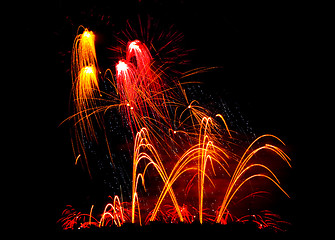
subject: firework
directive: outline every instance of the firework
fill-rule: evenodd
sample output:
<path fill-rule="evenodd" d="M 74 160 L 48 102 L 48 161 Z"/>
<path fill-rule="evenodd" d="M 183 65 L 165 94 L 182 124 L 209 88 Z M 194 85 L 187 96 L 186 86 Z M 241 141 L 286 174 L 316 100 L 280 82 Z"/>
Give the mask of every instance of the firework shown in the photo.
<path fill-rule="evenodd" d="M 138 40 L 135 40 L 127 43 L 126 60 L 119 60 L 115 67 L 116 71 L 117 87 L 120 94 L 120 102 L 123 108 L 123 112 L 127 116 L 128 124 L 131 128 L 133 136 L 143 127 L 149 128 L 153 123 L 152 119 L 157 122 L 164 121 L 165 123 L 169 123 L 169 113 L 168 113 L 166 101 L 169 97 L 167 92 L 163 90 L 162 85 L 163 86 L 162 78 L 163 72 L 160 68 L 155 69 L 153 65 L 153 59 L 146 45 Z"/>
<path fill-rule="evenodd" d="M 289 162 L 290 158 L 279 148 L 275 146 L 268 144 L 264 146 L 259 147 L 249 153 L 250 148 L 260 139 L 266 137 L 272 137 L 284 144 L 280 139 L 272 135 L 266 134 L 268 135 L 263 135 L 254 140 L 254 141 L 247 149 L 241 158 L 236 168 L 228 186 L 222 203 L 220 209 L 216 218 L 217 223 L 221 222 L 222 217 L 230 202 L 238 190 L 248 181 L 256 177 L 260 177 L 265 178 L 273 182 L 283 193 L 289 197 L 289 195 L 280 187 L 278 178 L 276 176 L 269 168 L 262 164 L 255 163 L 247 165 L 249 162 L 256 153 L 262 150 L 270 150 L 278 155 L 291 167 Z M 252 168 L 257 168 L 255 167 L 266 169 L 269 175 L 257 173 L 250 176 L 242 180 L 238 185 L 237 183 L 243 176 L 247 172 Z"/>
<path fill-rule="evenodd" d="M 139 206 L 137 189 L 138 187 L 138 182 L 140 178 L 144 187 L 144 176 L 147 168 L 151 165 L 157 170 L 162 179 L 166 186 L 170 184 L 166 181 L 168 181 L 168 177 L 162 162 L 157 152 L 148 139 L 148 133 L 144 127 L 136 136 L 135 141 L 133 163 L 133 173 L 132 196 L 132 223 L 134 223 L 135 209 L 135 203 Z M 167 191 L 169 192 L 177 213 L 181 221 L 183 222 L 183 218 L 173 190 L 171 187 L 167 187 Z M 137 173 L 137 169 L 139 164 L 141 160 L 146 160 L 150 161 L 146 164 L 143 173 Z M 155 210 L 150 219 L 154 219 L 157 213 L 157 210 Z M 145 152 L 142 150 L 148 150 L 151 154 Z M 153 157 L 149 156 L 152 155 Z M 140 209 L 140 207 L 137 208 Z"/>
<path fill-rule="evenodd" d="M 79 27 L 78 32 L 73 44 L 72 53 L 71 71 L 72 79 L 72 92 L 75 114 L 70 118 L 74 118 L 75 124 L 73 136 L 74 136 L 72 140 L 75 154 L 77 156 L 76 163 L 81 156 L 85 159 L 86 164 L 89 174 L 91 175 L 89 168 L 84 145 L 83 138 L 90 140 L 97 141 L 92 119 L 94 118 L 99 123 L 99 117 L 94 110 L 96 109 L 97 105 L 96 103 L 99 96 L 101 96 L 98 80 L 99 79 L 97 61 L 95 47 L 95 37 L 94 33 L 86 28 L 84 30 L 80 35 L 79 32 L 83 27 Z"/>
<path fill-rule="evenodd" d="M 99 112 L 105 113 L 114 108 L 118 110 L 123 120 L 132 133 L 130 140 L 134 142 L 132 156 L 131 198 L 129 202 L 122 202 L 118 196 L 114 197 L 112 202 L 106 205 L 99 221 L 92 216 L 93 204 L 89 214 L 82 214 L 71 208 L 64 210 L 63 216 L 60 220 L 64 229 L 91 226 L 101 227 L 114 225 L 119 227 L 127 222 L 145 224 L 154 221 L 192 223 L 195 219 L 202 223 L 206 222 L 226 224 L 230 221 L 245 222 L 250 216 L 235 217 L 230 208 L 231 202 L 244 194 L 239 194 L 246 184 L 260 178 L 272 182 L 283 194 L 289 197 L 288 193 L 283 189 L 277 176 L 268 163 L 279 158 L 291 168 L 290 159 L 282 149 L 285 144 L 276 136 L 269 134 L 261 135 L 245 148 L 236 143 L 237 134 L 229 128 L 227 122 L 222 114 L 213 114 L 196 100 L 189 101 L 186 92 L 178 80 L 170 80 L 164 71 L 164 67 L 156 62 L 145 43 L 138 40 L 133 40 L 128 42 L 124 59 L 120 59 L 115 66 L 116 84 L 110 80 L 114 93 L 105 93 L 100 90 L 99 72 L 94 44 L 94 33 L 85 28 L 83 33 L 77 35 L 72 49 L 72 62 L 73 100 L 75 113 L 72 117 L 75 121 L 75 136 L 74 143 L 85 156 L 84 140 L 97 142 L 96 125 L 103 126 Z M 275 221 L 279 222 L 277 215 L 267 212 L 250 218 L 261 228 L 266 227 L 278 229 Z M 146 208 L 142 208 L 149 191 L 154 192 Z M 262 152 L 268 152 L 272 155 L 261 159 L 255 158 Z M 185 73 L 183 77 L 188 77 L 202 70 L 202 68 Z M 208 194 L 208 188 L 214 189 L 218 194 Z M 242 154 L 234 149 L 243 149 Z M 168 199 L 172 204 L 163 204 Z M 113 75 L 113 70 L 105 70 Z M 76 156 L 76 164 L 81 155 Z M 102 99 L 106 95 L 111 99 Z M 189 194 L 193 200 L 187 200 Z M 215 184 L 220 181 L 226 184 Z M 111 151 L 107 142 L 108 151 Z M 152 174 L 156 179 L 151 179 Z M 159 186 L 154 191 L 155 185 Z"/>

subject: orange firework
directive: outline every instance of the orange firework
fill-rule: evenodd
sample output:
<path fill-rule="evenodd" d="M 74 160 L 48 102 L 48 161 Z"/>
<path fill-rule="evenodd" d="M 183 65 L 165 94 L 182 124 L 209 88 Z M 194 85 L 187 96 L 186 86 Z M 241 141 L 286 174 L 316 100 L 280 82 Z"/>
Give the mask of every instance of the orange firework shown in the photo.
<path fill-rule="evenodd" d="M 144 177 L 147 169 L 151 164 L 155 168 L 161 177 L 166 186 L 168 178 L 166 171 L 160 158 L 157 152 L 154 147 L 150 143 L 148 134 L 147 129 L 143 128 L 140 132 L 137 133 L 135 140 L 134 150 L 133 165 L 133 170 L 132 193 L 132 221 L 134 224 L 135 218 L 135 204 L 137 203 L 138 207 L 138 211 L 140 211 L 137 189 L 138 187 L 138 182 L 140 178 L 142 180 L 142 184 L 145 188 Z M 174 189 L 170 188 L 168 190 L 181 222 L 183 218 L 173 190 Z M 146 165 L 144 169 L 143 173 L 137 173 L 139 162 L 145 160 L 150 161 Z M 155 218 L 156 214 L 157 213 L 153 214 L 153 219 Z M 139 212 L 140 224 L 141 222 L 141 217 Z M 147 149 L 149 153 L 145 152 Z"/>
<path fill-rule="evenodd" d="M 151 214 L 150 221 L 154 221 L 164 198 L 168 192 L 173 190 L 172 186 L 181 175 L 188 171 L 196 171 L 198 176 L 198 198 L 199 206 L 198 210 L 200 223 L 203 223 L 203 204 L 205 183 L 205 175 L 213 186 L 214 185 L 206 171 L 207 161 L 211 164 L 213 173 L 215 173 L 213 161 L 219 164 L 224 171 L 230 176 L 229 172 L 225 166 L 229 167 L 227 162 L 230 158 L 228 153 L 223 149 L 216 146 L 212 140 L 211 135 L 211 118 L 204 118 L 201 125 L 199 137 L 199 143 L 188 150 L 183 155 L 177 162 L 167 178 L 165 173 L 162 177 L 165 183 L 164 187 L 161 193 L 153 211 Z M 290 166 L 289 157 L 279 148 L 273 145 L 266 144 L 250 152 L 251 147 L 262 138 L 269 137 L 275 138 L 283 144 L 280 139 L 272 135 L 267 134 L 259 137 L 248 147 L 243 155 L 239 160 L 236 168 L 224 195 L 224 198 L 215 221 L 219 223 L 222 222 L 222 217 L 227 214 L 227 207 L 238 190 L 247 182 L 254 178 L 259 177 L 265 178 L 271 181 L 286 195 L 289 196 L 282 188 L 277 177 L 267 166 L 258 163 L 248 164 L 248 163 L 256 153 L 262 150 L 269 150 L 275 153 L 279 156 Z M 136 189 L 139 176 L 144 180 L 145 171 L 140 175 L 135 175 L 138 163 L 134 161 L 133 168 L 133 189 Z M 264 169 L 270 174 L 256 173 L 248 177 L 243 178 L 251 168 L 259 168 Z M 136 148 L 134 156 L 141 156 L 137 159 L 152 159 L 145 153 L 138 152 L 140 148 Z M 159 160 L 159 168 L 157 168 L 157 163 L 151 162 L 148 164 L 153 164 L 160 172 L 165 168 Z M 152 145 L 145 140 L 144 146 L 148 146 L 157 154 Z M 178 213 L 180 209 L 175 200 L 175 208 Z M 140 136 L 144 129 L 137 135 Z M 135 190 L 132 195 L 135 196 Z M 183 217 L 179 216 L 181 221 Z M 155 157 L 159 159 L 159 155 Z M 133 202 L 133 210 L 134 206 L 135 202 Z M 138 195 L 136 195 L 137 199 L 138 202 Z"/>
<path fill-rule="evenodd" d="M 96 92 L 100 94 L 98 82 L 98 75 L 96 55 L 94 41 L 95 37 L 93 33 L 86 28 L 82 34 L 78 34 L 74 42 L 72 52 L 72 64 L 71 69 L 73 85 L 73 92 L 74 98 L 75 110 L 77 114 L 76 119 L 80 126 L 79 128 L 82 130 L 86 137 L 90 139 L 94 138 L 96 141 L 96 138 L 90 117 L 92 111 L 96 106 Z"/>
<path fill-rule="evenodd" d="M 125 217 L 124 208 L 122 205 L 118 196 L 115 196 L 113 201 L 113 205 L 112 203 L 109 203 L 105 206 L 104 211 L 101 218 L 99 223 L 99 227 L 108 225 L 110 221 L 112 221 L 112 225 L 114 224 L 119 227 L 125 222 Z"/>
<path fill-rule="evenodd" d="M 98 84 L 96 70 L 93 66 L 88 66 L 81 69 L 78 76 L 74 89 L 75 93 L 75 110 L 77 114 L 76 118 L 82 132 L 90 139 L 95 138 L 96 140 L 93 124 L 90 117 L 94 114 L 93 110 L 95 107 L 95 98 L 94 89 L 99 90 Z"/>
<path fill-rule="evenodd" d="M 82 69 L 88 66 L 92 66 L 96 68 L 97 68 L 97 61 L 94 40 L 95 42 L 95 36 L 93 32 L 88 30 L 89 29 L 85 28 L 84 29 L 83 33 L 79 34 L 77 34 L 76 38 L 75 38 L 72 50 L 72 63 L 71 68 L 72 78 L 73 82 L 76 81 L 78 75 L 81 69 Z M 78 33 L 82 27 L 83 28 L 81 25 L 78 29 Z"/>
<path fill-rule="evenodd" d="M 85 28 L 83 33 L 77 35 L 74 41 L 72 52 L 72 63 L 71 67 L 73 100 L 75 113 L 72 117 L 75 119 L 74 137 L 74 141 L 73 145 L 75 154 L 77 155 L 76 164 L 79 157 L 83 156 L 86 162 L 87 168 L 90 175 L 90 172 L 84 146 L 82 142 L 83 137 L 88 138 L 86 139 L 97 141 L 97 139 L 93 125 L 92 119 L 93 115 L 99 125 L 99 118 L 95 111 L 97 99 L 100 95 L 100 91 L 98 81 L 98 71 L 95 47 L 94 43 L 95 37 L 94 33 Z M 78 31 L 83 27 L 79 27 Z"/>
<path fill-rule="evenodd" d="M 213 183 L 210 179 L 209 175 L 205 173 L 208 160 L 210 162 L 213 168 L 213 161 L 219 164 L 225 172 L 229 175 L 228 171 L 224 165 L 228 166 L 227 162 L 228 154 L 223 150 L 214 145 L 213 141 L 211 141 L 211 134 L 210 132 L 212 119 L 204 117 L 202 121 L 200 130 L 199 139 L 199 143 L 193 146 L 182 155 L 175 165 L 171 172 L 169 177 L 165 183 L 164 189 L 163 189 L 153 211 L 150 221 L 154 221 L 157 213 L 167 192 L 171 190 L 174 183 L 182 174 L 189 171 L 193 171 L 197 173 L 198 177 L 198 184 L 199 220 L 202 224 L 203 216 L 203 200 L 204 182 L 205 176 Z"/>
<path fill-rule="evenodd" d="M 281 188 L 280 183 L 278 179 L 274 173 L 266 166 L 262 164 L 255 163 L 247 165 L 249 162 L 256 153 L 262 150 L 269 150 L 273 152 L 279 156 L 291 167 L 290 162 L 289 164 L 290 159 L 281 149 L 275 146 L 269 144 L 265 144 L 265 146 L 261 146 L 250 152 L 250 150 L 255 143 L 262 138 L 269 137 L 275 138 L 283 144 L 284 144 L 280 139 L 273 135 L 267 134 L 261 136 L 254 140 L 246 150 L 240 160 L 236 168 L 228 186 L 226 190 L 224 198 L 217 216 L 215 222 L 220 223 L 224 213 L 227 209 L 230 202 L 235 195 L 238 190 L 247 182 L 256 177 L 261 177 L 267 179 L 271 181 L 288 197 L 290 196 Z M 243 178 L 245 175 L 251 168 L 261 168 L 266 170 L 269 174 L 265 174 L 257 173 L 259 174 L 254 174 L 246 178 Z"/>

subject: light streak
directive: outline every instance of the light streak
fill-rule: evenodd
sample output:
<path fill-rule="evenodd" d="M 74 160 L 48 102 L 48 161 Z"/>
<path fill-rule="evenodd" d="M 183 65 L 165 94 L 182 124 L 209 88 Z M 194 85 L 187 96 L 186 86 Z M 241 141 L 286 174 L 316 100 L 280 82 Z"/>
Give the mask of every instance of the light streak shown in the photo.
<path fill-rule="evenodd" d="M 101 218 L 99 222 L 99 227 L 101 227 L 107 225 L 111 221 L 118 227 L 119 227 L 125 222 L 124 211 L 123 207 L 118 196 L 115 196 L 113 201 L 113 205 L 112 203 L 108 203 L 105 207 L 104 211 Z"/>
<path fill-rule="evenodd" d="M 199 220 L 202 224 L 203 216 L 203 196 L 205 175 L 210 181 L 210 179 L 206 173 L 205 174 L 207 162 L 209 159 L 212 165 L 213 161 L 217 163 L 224 169 L 227 174 L 229 174 L 224 164 L 227 165 L 226 157 L 227 159 L 228 157 L 227 153 L 221 149 L 217 147 L 211 142 L 209 137 L 210 131 L 211 118 L 204 118 L 201 125 L 199 139 L 199 143 L 188 150 L 184 154 L 178 161 L 171 172 L 169 177 L 165 184 L 164 188 L 155 206 L 155 208 L 150 220 L 153 221 L 164 198 L 168 190 L 172 189 L 173 183 L 184 173 L 188 171 L 197 171 L 198 177 L 198 194 L 199 210 Z M 195 162 L 197 163 L 196 167 L 191 164 Z"/>
<path fill-rule="evenodd" d="M 149 141 L 148 133 L 146 128 L 142 128 L 140 132 L 137 133 L 135 140 L 134 150 L 133 165 L 133 173 L 132 196 L 132 221 L 134 224 L 135 218 L 134 219 L 135 211 L 135 206 L 136 202 L 135 199 L 137 199 L 137 203 L 139 206 L 138 199 L 138 195 L 137 191 L 139 178 L 141 178 L 144 187 L 144 178 L 145 172 L 149 165 L 153 165 L 161 177 L 166 186 L 167 182 L 167 174 L 164 167 L 162 162 L 156 150 Z M 174 193 L 172 188 L 168 189 L 170 195 L 179 217 L 180 221 L 184 221 L 182 215 Z M 138 166 L 141 160 L 148 160 L 149 162 L 147 163 L 143 173 L 137 173 Z M 148 150 L 152 157 L 147 153 L 142 150 Z M 155 218 L 157 211 L 152 217 L 151 220 Z"/>
<path fill-rule="evenodd" d="M 283 143 L 280 139 L 273 135 L 267 134 L 259 137 L 252 142 L 246 150 L 240 160 L 237 166 L 228 186 L 222 203 L 218 214 L 216 218 L 217 223 L 221 222 L 222 217 L 228 206 L 230 202 L 236 193 L 242 186 L 246 182 L 256 177 L 262 177 L 267 179 L 273 182 L 285 195 L 289 197 L 289 195 L 280 187 L 278 179 L 269 168 L 264 165 L 260 164 L 253 164 L 247 167 L 246 166 L 252 157 L 258 152 L 262 150 L 269 150 L 275 153 L 279 156 L 291 167 L 290 162 L 289 164 L 290 159 L 281 149 L 272 145 L 267 144 L 252 151 L 248 155 L 248 153 L 251 148 L 256 142 L 262 138 L 267 137 L 272 137 L 278 140 Z M 272 174 L 272 178 L 264 174 L 255 174 L 243 180 L 241 183 L 237 184 L 237 181 L 243 177 L 244 173 L 248 171 L 251 167 L 255 167 L 257 166 L 265 169 Z"/>

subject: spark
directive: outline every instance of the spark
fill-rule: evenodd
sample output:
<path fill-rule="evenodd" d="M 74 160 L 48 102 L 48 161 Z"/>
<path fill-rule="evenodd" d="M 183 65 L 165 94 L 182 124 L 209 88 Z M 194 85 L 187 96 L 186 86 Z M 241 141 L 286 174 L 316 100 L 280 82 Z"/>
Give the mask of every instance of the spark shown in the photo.
<path fill-rule="evenodd" d="M 128 65 L 122 60 L 120 60 L 116 66 L 116 70 L 118 75 L 120 75 L 127 71 L 128 69 Z"/>

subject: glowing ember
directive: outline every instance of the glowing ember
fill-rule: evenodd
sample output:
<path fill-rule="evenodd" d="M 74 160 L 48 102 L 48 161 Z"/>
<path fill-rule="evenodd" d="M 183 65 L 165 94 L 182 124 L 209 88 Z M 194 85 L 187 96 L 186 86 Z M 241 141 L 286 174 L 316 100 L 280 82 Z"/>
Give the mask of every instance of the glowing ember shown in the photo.
<path fill-rule="evenodd" d="M 123 73 L 127 72 L 128 68 L 128 66 L 124 61 L 120 60 L 116 66 L 117 75 L 119 76 L 120 75 L 125 74 Z"/>

